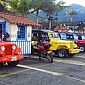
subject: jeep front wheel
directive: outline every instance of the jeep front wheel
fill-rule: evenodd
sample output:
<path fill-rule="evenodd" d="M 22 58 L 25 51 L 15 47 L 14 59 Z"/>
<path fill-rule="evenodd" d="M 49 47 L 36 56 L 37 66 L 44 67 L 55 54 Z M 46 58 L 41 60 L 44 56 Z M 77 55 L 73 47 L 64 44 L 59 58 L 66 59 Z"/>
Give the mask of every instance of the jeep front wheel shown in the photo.
<path fill-rule="evenodd" d="M 68 53 L 66 49 L 61 49 L 59 50 L 58 51 L 58 57 L 61 58 L 68 57 Z"/>
<path fill-rule="evenodd" d="M 15 66 L 20 62 L 18 61 L 14 61 L 6 63 L 10 66 Z"/>
<path fill-rule="evenodd" d="M 0 66 L 4 65 L 2 64 L 4 63 L 0 62 Z"/>
<path fill-rule="evenodd" d="M 83 47 L 78 47 L 80 48 L 80 52 L 84 52 L 85 51 L 85 47 L 81 46 Z"/>

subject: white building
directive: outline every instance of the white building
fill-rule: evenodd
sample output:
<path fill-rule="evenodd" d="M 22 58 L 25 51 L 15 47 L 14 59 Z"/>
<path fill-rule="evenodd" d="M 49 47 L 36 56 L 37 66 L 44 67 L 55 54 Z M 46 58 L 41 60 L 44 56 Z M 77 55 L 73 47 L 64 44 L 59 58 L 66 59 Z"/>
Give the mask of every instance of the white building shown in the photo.
<path fill-rule="evenodd" d="M 30 54 L 31 52 L 31 32 L 33 25 L 34 27 L 37 26 L 41 26 L 41 25 L 36 23 L 29 19 L 25 17 L 12 15 L 10 14 L 5 14 L 1 13 L 0 16 L 0 34 L 3 33 L 7 34 L 5 33 L 7 32 L 10 36 L 10 37 L 6 39 L 6 41 L 14 43 L 18 45 L 18 48 L 19 46 L 22 50 L 22 54 Z"/>

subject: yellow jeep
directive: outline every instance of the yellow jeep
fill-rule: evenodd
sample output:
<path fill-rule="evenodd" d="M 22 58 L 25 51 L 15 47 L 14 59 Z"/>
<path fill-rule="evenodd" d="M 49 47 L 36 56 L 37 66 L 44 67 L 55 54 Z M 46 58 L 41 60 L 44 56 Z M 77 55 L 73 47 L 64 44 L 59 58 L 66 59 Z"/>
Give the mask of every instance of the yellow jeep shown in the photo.
<path fill-rule="evenodd" d="M 75 54 L 80 52 L 80 50 L 78 49 L 76 44 L 71 41 L 60 40 L 58 33 L 53 31 L 47 30 L 41 30 L 41 34 L 44 33 L 45 33 L 47 37 L 47 34 L 50 40 L 50 42 L 52 46 L 50 48 L 54 53 L 56 55 L 59 57 L 64 57 L 73 56 Z M 40 33 L 39 36 L 40 38 Z M 33 32 L 32 31 L 32 33 L 33 33 Z M 37 31 L 37 33 L 38 33 L 38 32 Z M 37 37 L 38 39 L 38 36 Z"/>

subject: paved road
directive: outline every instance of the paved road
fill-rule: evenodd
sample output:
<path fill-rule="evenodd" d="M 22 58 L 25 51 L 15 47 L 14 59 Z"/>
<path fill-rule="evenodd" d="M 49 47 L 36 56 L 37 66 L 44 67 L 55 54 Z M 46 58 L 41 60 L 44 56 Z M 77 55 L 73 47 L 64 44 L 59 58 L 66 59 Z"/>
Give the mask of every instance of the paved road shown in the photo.
<path fill-rule="evenodd" d="M 33 58 L 29 59 L 30 58 L 26 58 L 22 61 L 21 61 L 19 65 L 15 67 L 10 67 L 5 65 L 1 67 L 0 68 L 0 85 L 85 85 L 85 53 L 81 53 L 76 55 L 72 58 L 58 58 L 54 57 L 54 63 L 52 63 L 50 64 L 44 61 L 39 61 L 34 55 Z"/>

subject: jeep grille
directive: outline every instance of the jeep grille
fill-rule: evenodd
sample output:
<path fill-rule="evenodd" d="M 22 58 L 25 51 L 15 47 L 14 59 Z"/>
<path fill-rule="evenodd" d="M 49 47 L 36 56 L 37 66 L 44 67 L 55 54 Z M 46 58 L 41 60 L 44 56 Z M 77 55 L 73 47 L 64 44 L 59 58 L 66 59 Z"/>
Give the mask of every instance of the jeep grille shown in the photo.
<path fill-rule="evenodd" d="M 12 45 L 8 45 L 6 46 L 5 47 L 5 55 L 12 55 Z"/>

